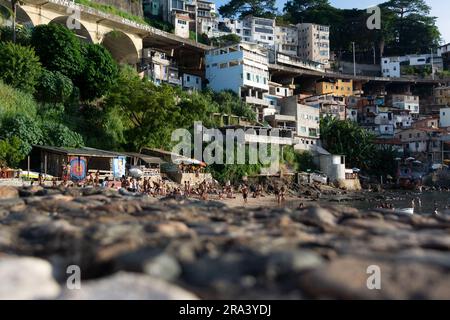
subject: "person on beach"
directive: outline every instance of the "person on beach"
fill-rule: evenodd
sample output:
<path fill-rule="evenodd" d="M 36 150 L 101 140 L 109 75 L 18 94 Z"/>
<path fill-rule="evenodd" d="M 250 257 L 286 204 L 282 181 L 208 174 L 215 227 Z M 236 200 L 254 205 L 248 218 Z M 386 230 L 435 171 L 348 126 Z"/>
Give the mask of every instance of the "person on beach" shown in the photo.
<path fill-rule="evenodd" d="M 103 188 L 107 188 L 109 184 L 109 177 L 105 177 L 105 178 L 102 183 L 101 186 Z"/>
<path fill-rule="evenodd" d="M 285 200 L 286 190 L 285 186 L 282 186 L 280 190 L 280 202 L 284 202 Z"/>
<path fill-rule="evenodd" d="M 437 201 L 434 201 L 434 210 L 433 214 L 436 216 L 440 215 L 439 214 L 438 208 Z"/>
<path fill-rule="evenodd" d="M 277 203 L 280 204 L 281 202 L 280 194 L 280 190 L 278 186 L 276 186 L 274 191 Z"/>
<path fill-rule="evenodd" d="M 98 169 L 96 173 L 95 172 L 94 184 L 96 187 L 99 186 L 100 178 L 100 173 Z"/>
<path fill-rule="evenodd" d="M 242 196 L 243 194 L 243 199 L 245 204 L 248 203 L 248 187 L 244 184 L 242 188 L 241 187 Z"/>

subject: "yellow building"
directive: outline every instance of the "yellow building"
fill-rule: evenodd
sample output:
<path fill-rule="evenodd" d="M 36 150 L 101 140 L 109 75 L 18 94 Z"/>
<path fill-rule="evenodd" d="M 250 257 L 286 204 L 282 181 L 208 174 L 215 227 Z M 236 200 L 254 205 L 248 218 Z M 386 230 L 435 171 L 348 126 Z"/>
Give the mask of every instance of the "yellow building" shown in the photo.
<path fill-rule="evenodd" d="M 336 80 L 321 80 L 316 83 L 316 95 L 328 94 L 332 94 L 338 96 L 353 96 L 353 80 L 346 80 L 338 79 Z"/>
<path fill-rule="evenodd" d="M 435 88 L 434 91 L 435 103 L 438 105 L 443 105 L 450 106 L 450 87 L 437 87 L 439 88 Z"/>

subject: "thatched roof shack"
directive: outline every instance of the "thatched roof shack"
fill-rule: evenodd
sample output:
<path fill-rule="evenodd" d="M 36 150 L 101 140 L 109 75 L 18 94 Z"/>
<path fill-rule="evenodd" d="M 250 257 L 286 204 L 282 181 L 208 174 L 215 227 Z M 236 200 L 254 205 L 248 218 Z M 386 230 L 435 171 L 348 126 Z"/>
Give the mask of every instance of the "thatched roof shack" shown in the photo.
<path fill-rule="evenodd" d="M 107 177 L 113 178 L 118 178 L 125 174 L 126 162 L 126 154 L 86 147 L 74 148 L 66 148 L 47 146 L 42 146 L 34 145 L 31 155 L 32 168 L 38 168 L 40 172 L 58 177 L 68 176 L 68 179 L 77 181 L 84 180 L 89 173 L 94 173 L 99 171 L 102 178 Z"/>

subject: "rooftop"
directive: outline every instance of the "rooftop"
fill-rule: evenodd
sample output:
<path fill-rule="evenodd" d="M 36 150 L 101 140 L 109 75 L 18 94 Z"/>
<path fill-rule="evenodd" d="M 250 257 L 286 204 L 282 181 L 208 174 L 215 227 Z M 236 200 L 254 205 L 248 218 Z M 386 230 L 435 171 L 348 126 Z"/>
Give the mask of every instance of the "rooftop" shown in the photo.
<path fill-rule="evenodd" d="M 111 151 L 107 151 L 93 148 L 86 147 L 74 148 L 66 148 L 49 146 L 33 145 L 33 147 L 43 150 L 55 153 L 70 155 L 78 156 L 99 157 L 112 158 L 120 156 L 125 156 L 125 153 L 119 153 Z"/>

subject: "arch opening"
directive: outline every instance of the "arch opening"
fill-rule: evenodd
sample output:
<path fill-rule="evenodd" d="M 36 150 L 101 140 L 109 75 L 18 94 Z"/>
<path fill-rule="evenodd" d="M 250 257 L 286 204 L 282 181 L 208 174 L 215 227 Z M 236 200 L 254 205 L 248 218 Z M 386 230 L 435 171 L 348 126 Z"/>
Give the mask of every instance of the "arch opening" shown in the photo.
<path fill-rule="evenodd" d="M 0 26 L 7 26 L 12 27 L 12 13 L 11 2 L 4 0 L 0 0 Z M 32 28 L 34 27 L 32 20 L 23 8 L 19 5 L 17 5 L 16 10 L 16 24 L 23 27 Z"/>
<path fill-rule="evenodd" d="M 136 65 L 139 60 L 139 55 L 135 45 L 128 35 L 120 31 L 111 31 L 105 35 L 103 39 L 102 44 L 111 54 L 118 63 L 123 64 Z"/>
<path fill-rule="evenodd" d="M 78 38 L 82 41 L 89 43 L 93 43 L 92 37 L 86 27 L 79 21 L 68 16 L 61 16 L 56 18 L 49 22 L 59 24 L 64 26 L 75 33 Z"/>

